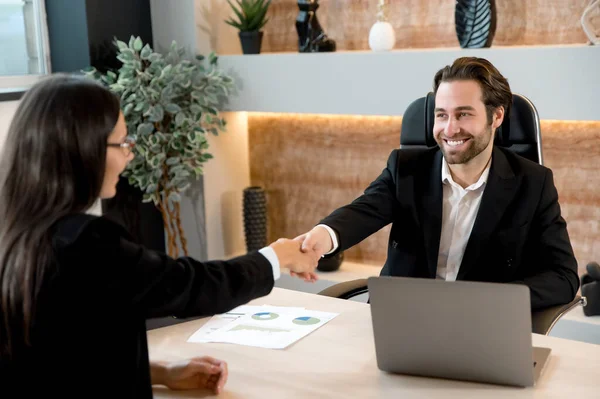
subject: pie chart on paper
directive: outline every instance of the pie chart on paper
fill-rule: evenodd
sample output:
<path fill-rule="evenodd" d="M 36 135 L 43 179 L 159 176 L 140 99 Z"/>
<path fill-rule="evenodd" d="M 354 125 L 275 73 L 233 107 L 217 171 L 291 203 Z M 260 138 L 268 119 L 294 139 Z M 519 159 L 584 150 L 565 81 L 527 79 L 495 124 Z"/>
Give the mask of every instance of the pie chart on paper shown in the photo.
<path fill-rule="evenodd" d="M 272 320 L 278 318 L 279 316 L 278 314 L 270 312 L 261 312 L 253 315 L 252 314 L 252 319 L 257 320 Z"/>
<path fill-rule="evenodd" d="M 293 323 L 299 325 L 313 325 L 318 323 L 322 320 L 314 317 L 310 317 L 306 316 L 307 317 L 299 317 L 292 320 Z"/>

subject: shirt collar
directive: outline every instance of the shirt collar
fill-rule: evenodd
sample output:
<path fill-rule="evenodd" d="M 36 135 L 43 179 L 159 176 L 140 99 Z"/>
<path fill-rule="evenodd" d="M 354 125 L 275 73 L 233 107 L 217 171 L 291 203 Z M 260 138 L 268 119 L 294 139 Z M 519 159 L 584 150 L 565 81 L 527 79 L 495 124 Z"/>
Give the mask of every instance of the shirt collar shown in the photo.
<path fill-rule="evenodd" d="M 444 157 L 442 157 L 441 174 L 441 179 L 443 184 L 451 184 L 458 185 L 453 179 L 450 172 L 449 167 Z M 477 182 L 464 189 L 467 190 L 476 190 L 482 186 L 486 183 L 489 175 L 491 164 L 491 157 L 486 167 Z"/>

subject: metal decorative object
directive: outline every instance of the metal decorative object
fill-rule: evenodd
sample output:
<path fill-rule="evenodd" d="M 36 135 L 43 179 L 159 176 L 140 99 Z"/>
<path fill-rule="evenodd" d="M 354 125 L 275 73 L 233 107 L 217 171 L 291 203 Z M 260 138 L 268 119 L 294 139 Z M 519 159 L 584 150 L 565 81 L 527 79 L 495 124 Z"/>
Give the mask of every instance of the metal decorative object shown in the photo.
<path fill-rule="evenodd" d="M 591 44 L 596 45 L 600 45 L 600 26 L 598 23 L 598 19 L 597 17 L 600 13 L 600 0 L 591 0 L 590 4 L 586 8 L 583 13 L 581 18 L 581 22 L 583 29 Z M 594 21 L 596 22 L 596 26 L 594 26 Z M 594 19 L 594 13 L 596 16 Z"/>
<path fill-rule="evenodd" d="M 299 13 L 296 20 L 296 27 L 299 39 L 299 52 L 332 52 L 336 50 L 336 45 L 335 41 L 327 37 L 322 28 L 316 16 L 316 11 L 319 7 L 318 0 L 298 0 Z"/>
<path fill-rule="evenodd" d="M 477 48 L 490 47 L 494 37 L 496 26 L 496 13 L 495 0 L 456 0 L 455 11 L 455 26 L 456 32 L 461 48 Z"/>

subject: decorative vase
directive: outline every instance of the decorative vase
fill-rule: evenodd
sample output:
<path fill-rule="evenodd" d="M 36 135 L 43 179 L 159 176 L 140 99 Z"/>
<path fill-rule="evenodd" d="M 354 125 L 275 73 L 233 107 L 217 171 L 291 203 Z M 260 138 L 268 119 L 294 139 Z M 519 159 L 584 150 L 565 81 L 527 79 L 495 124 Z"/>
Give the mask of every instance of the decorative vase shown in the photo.
<path fill-rule="evenodd" d="M 344 254 L 342 250 L 336 254 L 332 256 L 327 256 L 320 259 L 317 266 L 317 269 L 322 272 L 330 272 L 338 270 L 342 263 L 344 258 Z"/>
<path fill-rule="evenodd" d="M 263 36 L 264 32 L 260 31 L 240 31 L 239 36 L 241 43 L 243 54 L 259 54 L 261 50 Z"/>
<path fill-rule="evenodd" d="M 388 51 L 393 49 L 396 41 L 395 33 L 392 25 L 387 20 L 387 16 L 385 0 L 380 0 L 378 6 L 377 21 L 371 28 L 369 34 L 369 47 L 374 51 Z"/>
<path fill-rule="evenodd" d="M 496 13 L 495 0 L 456 0 L 455 11 L 455 28 L 458 40 L 461 48 L 479 48 L 490 47 L 494 37 L 496 26 Z"/>
<path fill-rule="evenodd" d="M 243 214 L 245 238 L 247 250 L 249 252 L 259 250 L 267 245 L 267 210 L 266 195 L 263 188 L 256 186 L 252 186 L 243 189 Z"/>
<path fill-rule="evenodd" d="M 296 27 L 298 38 L 299 52 L 332 52 L 336 51 L 336 45 L 335 41 L 327 37 L 322 28 L 317 18 L 316 11 L 319 7 L 318 0 L 298 0 L 299 13 L 296 20 Z"/>

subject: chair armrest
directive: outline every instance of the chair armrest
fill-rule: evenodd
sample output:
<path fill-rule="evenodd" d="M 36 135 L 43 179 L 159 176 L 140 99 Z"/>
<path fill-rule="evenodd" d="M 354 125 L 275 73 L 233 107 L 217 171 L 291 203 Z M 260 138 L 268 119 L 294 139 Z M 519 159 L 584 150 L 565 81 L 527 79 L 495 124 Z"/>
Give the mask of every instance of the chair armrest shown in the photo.
<path fill-rule="evenodd" d="M 368 291 L 368 286 L 367 279 L 358 279 L 356 280 L 352 280 L 336 284 L 323 290 L 318 293 L 320 295 L 343 299 L 349 299 L 355 296 L 369 292 Z"/>
<path fill-rule="evenodd" d="M 532 312 L 532 333 L 547 335 L 562 316 L 574 308 L 579 305 L 585 306 L 585 297 L 577 295 L 572 301 L 566 304 L 554 306 L 541 310 Z"/>

